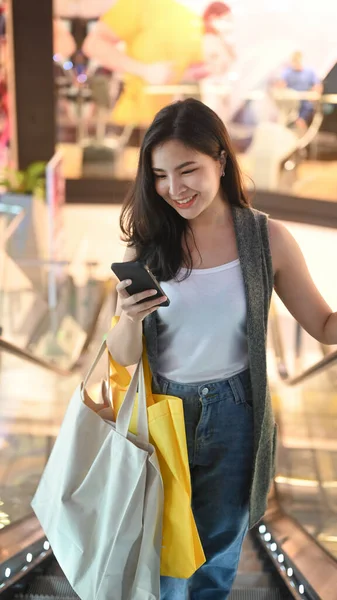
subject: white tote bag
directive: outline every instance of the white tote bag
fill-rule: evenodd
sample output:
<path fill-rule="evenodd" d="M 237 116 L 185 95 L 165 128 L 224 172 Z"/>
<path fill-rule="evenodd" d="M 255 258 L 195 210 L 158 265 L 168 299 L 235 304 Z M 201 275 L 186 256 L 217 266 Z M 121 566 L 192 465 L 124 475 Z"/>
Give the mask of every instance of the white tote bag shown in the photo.
<path fill-rule="evenodd" d="M 106 421 L 84 404 L 84 392 L 87 382 L 106 347 L 104 342 L 85 380 L 77 388 L 71 400 L 50 457 L 32 502 L 32 506 L 50 543 L 56 558 L 73 588 L 82 600 L 157 600 L 160 596 L 160 559 L 162 539 L 163 487 L 155 450 L 149 442 L 144 375 L 142 361 L 137 367 L 116 422 Z M 137 437 L 127 432 L 134 407 L 138 382 L 139 386 L 138 431 Z"/>

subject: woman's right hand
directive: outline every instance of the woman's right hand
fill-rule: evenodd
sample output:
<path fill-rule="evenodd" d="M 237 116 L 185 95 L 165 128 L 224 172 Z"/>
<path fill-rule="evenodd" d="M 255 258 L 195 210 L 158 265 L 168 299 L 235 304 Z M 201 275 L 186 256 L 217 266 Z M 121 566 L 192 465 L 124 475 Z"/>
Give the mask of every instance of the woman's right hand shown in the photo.
<path fill-rule="evenodd" d="M 162 296 L 151 299 L 152 297 L 157 295 L 157 290 L 147 290 L 143 292 L 131 295 L 127 292 L 127 288 L 132 284 L 131 280 L 124 280 L 117 284 L 116 289 L 118 295 L 119 301 L 118 303 L 123 313 L 133 322 L 141 322 L 150 314 L 158 309 L 161 304 L 167 300 L 167 296 Z M 149 299 L 145 302 L 139 302 L 145 298 Z"/>

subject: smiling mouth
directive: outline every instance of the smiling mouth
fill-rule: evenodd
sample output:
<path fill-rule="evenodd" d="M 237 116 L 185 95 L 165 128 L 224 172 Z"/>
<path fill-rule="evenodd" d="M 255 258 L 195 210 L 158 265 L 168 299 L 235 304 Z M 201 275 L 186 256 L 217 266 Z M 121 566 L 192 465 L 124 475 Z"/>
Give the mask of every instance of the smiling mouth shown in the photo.
<path fill-rule="evenodd" d="M 191 196 L 181 200 L 176 200 L 172 199 L 173 202 L 178 206 L 182 208 L 186 208 L 190 207 L 193 203 L 197 195 L 198 194 L 195 194 Z"/>

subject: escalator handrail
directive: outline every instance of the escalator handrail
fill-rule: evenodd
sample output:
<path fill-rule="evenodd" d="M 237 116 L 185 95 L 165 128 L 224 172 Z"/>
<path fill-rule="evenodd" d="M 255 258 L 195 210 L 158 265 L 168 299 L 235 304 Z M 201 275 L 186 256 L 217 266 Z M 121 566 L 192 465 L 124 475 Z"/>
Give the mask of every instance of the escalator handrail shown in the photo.
<path fill-rule="evenodd" d="M 33 364 L 39 366 L 62 376 L 68 376 L 72 373 L 74 364 L 69 369 L 65 369 L 61 368 L 54 364 L 50 362 L 38 357 L 24 349 L 17 346 L 6 340 L 2 337 L 0 337 L 0 352 L 4 351 L 17 357 Z"/>
<path fill-rule="evenodd" d="M 0 352 L 3 351 L 7 352 L 19 358 L 36 365 L 56 374 L 66 377 L 72 374 L 76 368 L 83 353 L 87 348 L 93 336 L 100 311 L 109 294 L 111 293 L 112 285 L 110 281 L 107 281 L 103 287 L 103 291 L 101 300 L 89 331 L 87 331 L 87 335 L 83 345 L 79 352 L 78 356 L 73 361 L 71 365 L 67 368 L 61 368 L 54 363 L 34 355 L 34 354 L 8 341 L 0 336 Z"/>
<path fill-rule="evenodd" d="M 270 326 L 274 350 L 276 358 L 278 372 L 284 383 L 290 386 L 294 386 L 323 371 L 333 364 L 337 363 L 337 351 L 334 351 L 327 354 L 313 365 L 307 368 L 299 374 L 294 376 L 290 375 L 286 362 L 284 348 L 279 323 L 279 317 L 274 302 L 272 302 L 270 313 Z"/>
<path fill-rule="evenodd" d="M 298 384 L 304 381 L 310 377 L 324 371 L 333 364 L 337 364 L 337 351 L 334 351 L 325 356 L 325 357 L 310 367 L 306 369 L 300 374 L 298 376 L 290 377 L 287 382 L 288 385 L 293 386 Z"/>
<path fill-rule="evenodd" d="M 271 308 L 271 318 L 270 320 L 274 349 L 276 356 L 278 372 L 281 378 L 287 385 L 292 386 L 302 382 L 311 376 L 324 370 L 332 364 L 337 363 L 337 351 L 326 354 L 322 359 L 296 376 L 291 376 L 287 367 L 285 359 L 285 355 L 278 320 L 278 316 L 274 303 Z M 68 369 L 61 368 L 51 362 L 38 357 L 26 350 L 15 345 L 0 336 L 0 349 L 36 365 L 62 376 L 67 376 L 71 375 L 78 362 L 78 357 Z M 91 335 L 89 334 L 84 346 L 87 347 Z"/>

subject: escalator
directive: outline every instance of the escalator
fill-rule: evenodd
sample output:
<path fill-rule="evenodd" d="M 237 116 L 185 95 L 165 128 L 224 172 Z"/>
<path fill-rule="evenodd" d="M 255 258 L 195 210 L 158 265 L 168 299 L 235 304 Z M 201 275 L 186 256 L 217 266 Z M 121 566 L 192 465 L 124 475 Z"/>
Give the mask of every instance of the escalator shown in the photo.
<path fill-rule="evenodd" d="M 233 590 L 230 596 L 230 600 L 289 600 L 293 597 L 282 582 L 277 576 L 267 555 L 259 547 L 252 537 L 248 536 L 245 543 L 237 577 Z M 34 570 L 33 576 L 29 581 L 18 583 L 7 597 L 16 600 L 46 600 L 52 598 L 59 600 L 66 600 L 78 598 L 67 581 L 55 558 L 51 557 Z"/>
<path fill-rule="evenodd" d="M 272 388 L 279 427 L 278 471 L 264 520 L 250 532 L 245 541 L 237 575 L 230 600 L 287 600 L 293 598 L 311 600 L 337 600 L 337 527 L 335 494 L 337 478 L 329 465 L 331 479 L 327 481 L 326 473 L 318 460 L 318 439 L 324 438 L 321 421 L 319 436 L 312 430 L 313 419 L 304 436 L 304 422 L 298 412 L 295 435 L 288 429 L 294 424 L 288 422 L 280 401 L 287 389 L 292 390 L 298 407 L 303 397 L 310 406 L 315 406 L 316 396 L 320 399 L 315 410 L 322 412 L 322 392 L 326 395 L 330 410 L 327 421 L 337 422 L 337 389 L 332 374 L 337 373 L 337 352 L 331 353 L 310 369 L 296 377 L 289 377 L 277 339 L 277 321 L 273 320 L 272 326 L 277 362 L 283 384 Z M 0 342 L 0 385 L 12 383 L 12 390 L 17 391 L 18 403 L 13 410 L 16 401 L 10 391 L 8 400 L 1 395 L 0 412 L 0 486 L 0 595 L 3 599 L 30 600 L 67 600 L 76 597 L 53 556 L 51 548 L 30 508 L 30 503 L 53 444 L 66 407 L 67 399 L 85 371 L 103 336 L 111 313 L 111 306 L 107 303 L 100 314 L 85 356 L 78 362 L 81 366 L 73 371 L 61 374 L 59 367 L 45 363 L 39 358 L 22 350 L 17 352 Z M 41 381 L 42 393 L 26 383 L 29 371 Z M 325 436 L 325 448 L 334 455 L 333 433 Z M 103 374 L 98 371 L 91 385 L 95 387 Z M 46 399 L 46 390 L 55 388 L 56 395 Z M 314 434 L 314 445 L 305 438 L 307 431 Z M 305 459 L 298 467 L 298 456 Z M 25 384 L 19 376 L 23 369 Z M 6 367 L 9 372 L 7 379 L 3 372 Z M 17 373 L 14 386 L 12 372 Z M 307 473 L 300 473 L 305 466 Z"/>

